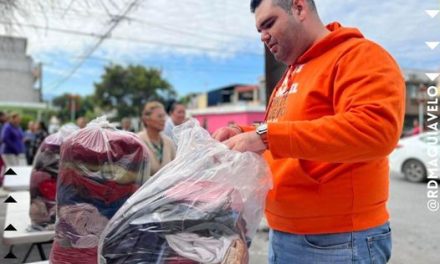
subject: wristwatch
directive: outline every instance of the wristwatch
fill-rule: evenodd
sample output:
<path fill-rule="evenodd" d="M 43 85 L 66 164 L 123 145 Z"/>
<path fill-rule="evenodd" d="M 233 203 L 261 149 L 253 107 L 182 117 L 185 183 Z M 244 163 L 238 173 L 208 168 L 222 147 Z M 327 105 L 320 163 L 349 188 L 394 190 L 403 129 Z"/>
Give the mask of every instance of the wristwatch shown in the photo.
<path fill-rule="evenodd" d="M 268 127 L 267 123 L 262 123 L 264 124 L 260 124 L 256 129 L 256 133 L 259 135 L 263 142 L 266 146 L 266 148 L 268 147 L 268 143 L 267 136 Z"/>

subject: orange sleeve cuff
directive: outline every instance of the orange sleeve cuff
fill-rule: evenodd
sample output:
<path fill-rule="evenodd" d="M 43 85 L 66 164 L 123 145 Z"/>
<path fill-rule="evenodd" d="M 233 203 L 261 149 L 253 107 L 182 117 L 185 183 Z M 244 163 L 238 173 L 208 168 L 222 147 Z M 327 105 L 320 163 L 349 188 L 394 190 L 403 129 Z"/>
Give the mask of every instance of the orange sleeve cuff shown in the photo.
<path fill-rule="evenodd" d="M 237 126 L 244 132 L 255 131 L 256 128 L 253 126 L 248 125 L 244 126 Z"/>
<path fill-rule="evenodd" d="M 278 123 L 268 122 L 268 132 L 267 136 L 268 140 L 268 148 L 272 154 L 273 158 L 277 159 L 286 158 L 293 158 L 292 153 L 298 153 L 298 147 L 294 144 L 292 135 L 291 134 L 291 128 L 290 123 Z"/>

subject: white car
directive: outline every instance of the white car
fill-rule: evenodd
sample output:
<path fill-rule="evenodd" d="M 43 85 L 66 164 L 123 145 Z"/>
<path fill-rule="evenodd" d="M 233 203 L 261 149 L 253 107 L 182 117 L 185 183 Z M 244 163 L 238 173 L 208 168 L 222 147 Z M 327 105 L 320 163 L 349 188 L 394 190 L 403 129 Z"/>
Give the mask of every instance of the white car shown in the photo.
<path fill-rule="evenodd" d="M 440 132 L 432 133 L 424 133 L 400 139 L 396 148 L 389 156 L 391 171 L 402 173 L 407 180 L 411 182 L 423 182 L 427 180 L 427 166 L 428 162 L 440 157 L 429 157 L 428 152 L 428 148 L 437 148 L 436 153 L 440 156 Z M 433 137 L 437 137 L 436 141 Z M 435 146 L 434 143 L 438 143 Z"/>

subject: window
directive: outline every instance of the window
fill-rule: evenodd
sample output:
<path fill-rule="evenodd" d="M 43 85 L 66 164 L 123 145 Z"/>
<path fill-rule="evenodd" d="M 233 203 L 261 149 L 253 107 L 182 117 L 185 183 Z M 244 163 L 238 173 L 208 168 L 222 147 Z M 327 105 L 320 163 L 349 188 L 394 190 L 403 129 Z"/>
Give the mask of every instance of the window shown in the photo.
<path fill-rule="evenodd" d="M 417 99 L 418 93 L 418 86 L 414 85 L 416 84 L 410 83 L 412 84 L 407 84 L 407 90 L 408 94 L 411 99 Z"/>
<path fill-rule="evenodd" d="M 238 100 L 241 101 L 253 101 L 254 97 L 253 99 L 253 91 L 245 91 L 247 92 L 242 92 L 238 93 Z"/>

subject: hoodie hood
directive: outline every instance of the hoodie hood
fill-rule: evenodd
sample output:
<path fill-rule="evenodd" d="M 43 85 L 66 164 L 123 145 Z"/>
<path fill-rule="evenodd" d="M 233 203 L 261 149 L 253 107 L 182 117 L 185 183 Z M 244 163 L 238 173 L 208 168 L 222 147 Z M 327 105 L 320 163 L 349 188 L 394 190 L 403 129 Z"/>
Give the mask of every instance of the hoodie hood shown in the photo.
<path fill-rule="evenodd" d="M 349 39 L 355 38 L 359 39 L 363 39 L 364 37 L 358 29 L 354 28 L 344 28 L 339 22 L 334 22 L 327 25 L 326 28 L 331 32 L 311 46 L 303 55 L 299 57 L 296 63 L 301 64 L 305 63 L 310 60 L 323 54 L 335 47 L 339 45 Z"/>

